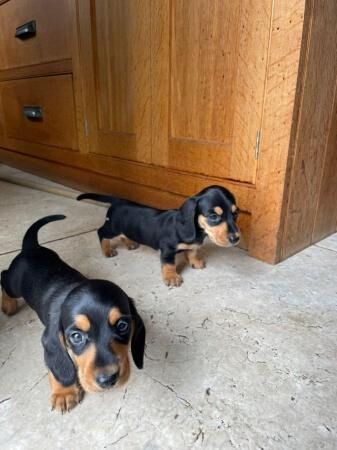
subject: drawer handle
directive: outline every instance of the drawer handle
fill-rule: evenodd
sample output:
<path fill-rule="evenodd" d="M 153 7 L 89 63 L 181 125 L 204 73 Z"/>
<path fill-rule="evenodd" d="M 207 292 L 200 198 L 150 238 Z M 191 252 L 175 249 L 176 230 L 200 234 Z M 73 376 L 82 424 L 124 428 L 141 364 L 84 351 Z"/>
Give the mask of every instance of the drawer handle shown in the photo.
<path fill-rule="evenodd" d="M 42 107 L 38 106 L 24 106 L 23 109 L 23 113 L 26 118 L 32 120 L 41 120 L 43 117 L 43 112 Z"/>
<path fill-rule="evenodd" d="M 37 21 L 33 20 L 31 21 L 26 23 L 16 28 L 15 37 L 22 40 L 30 38 L 36 35 L 36 22 Z"/>

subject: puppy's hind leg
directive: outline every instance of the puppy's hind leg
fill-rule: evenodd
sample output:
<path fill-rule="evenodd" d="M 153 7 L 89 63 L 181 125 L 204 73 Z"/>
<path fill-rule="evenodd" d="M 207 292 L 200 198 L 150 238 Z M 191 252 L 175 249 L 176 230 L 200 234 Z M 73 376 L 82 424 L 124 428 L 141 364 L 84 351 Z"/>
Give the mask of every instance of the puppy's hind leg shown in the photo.
<path fill-rule="evenodd" d="M 99 231 L 97 231 L 102 251 L 103 255 L 107 257 L 112 257 L 117 255 L 118 254 L 116 248 L 120 240 L 120 234 L 116 235 L 112 233 L 110 228 L 105 225 L 102 226 L 102 227 L 97 230 Z"/>
<path fill-rule="evenodd" d="M 4 289 L 2 289 L 2 299 L 1 308 L 4 313 L 8 316 L 14 315 L 17 312 L 18 308 L 18 304 L 17 299 L 11 297 L 6 293 Z"/>
<path fill-rule="evenodd" d="M 4 313 L 9 316 L 13 315 L 17 312 L 18 308 L 18 303 L 16 298 L 12 297 L 8 294 L 7 293 L 5 289 L 8 283 L 8 271 L 3 271 L 1 274 L 1 279 L 2 297 L 1 308 Z M 11 292 L 8 285 L 7 289 L 9 293 L 10 292 Z"/>
<path fill-rule="evenodd" d="M 121 239 L 123 243 L 124 243 L 128 250 L 133 250 L 138 248 L 139 246 L 139 244 L 138 243 L 133 241 L 129 239 L 124 235 L 121 235 Z"/>

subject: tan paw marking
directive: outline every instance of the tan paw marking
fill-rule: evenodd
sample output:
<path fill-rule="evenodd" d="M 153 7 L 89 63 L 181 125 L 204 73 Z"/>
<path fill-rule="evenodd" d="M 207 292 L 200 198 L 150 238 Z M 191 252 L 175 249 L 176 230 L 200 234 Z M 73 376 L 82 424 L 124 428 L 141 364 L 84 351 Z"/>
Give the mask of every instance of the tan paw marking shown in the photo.
<path fill-rule="evenodd" d="M 2 289 L 2 303 L 1 308 L 4 313 L 8 316 L 14 315 L 17 312 L 18 308 L 18 303 L 16 299 L 14 298 L 9 297 L 6 292 Z"/>
<path fill-rule="evenodd" d="M 76 387 L 76 389 L 65 388 L 65 391 L 57 393 L 51 395 L 51 401 L 52 409 L 62 413 L 68 412 L 72 410 L 76 406 L 80 403 L 83 397 L 83 392 L 80 388 Z M 70 389 L 67 392 L 66 389 Z"/>
<path fill-rule="evenodd" d="M 66 387 L 57 381 L 51 372 L 49 372 L 49 380 L 52 392 L 51 398 L 50 398 L 52 409 L 62 413 L 68 412 L 72 410 L 76 405 L 80 403 L 83 397 L 84 393 L 82 388 L 76 384 Z"/>
<path fill-rule="evenodd" d="M 125 236 L 122 236 L 122 241 L 129 251 L 130 250 L 138 249 L 139 245 L 138 243 L 133 241 L 129 239 Z"/>
<path fill-rule="evenodd" d="M 206 265 L 204 260 L 199 256 L 197 250 L 190 250 L 192 251 L 188 251 L 185 253 L 187 260 L 192 268 L 197 269 L 201 269 L 205 268 Z"/>
<path fill-rule="evenodd" d="M 177 287 L 181 285 L 183 281 L 183 278 L 178 274 L 177 274 L 175 265 L 168 264 L 164 264 L 162 267 L 162 274 L 164 282 L 167 286 L 175 286 Z"/>
<path fill-rule="evenodd" d="M 101 244 L 102 251 L 105 257 L 112 257 L 117 255 L 118 254 L 116 250 L 115 245 L 113 245 L 112 240 L 108 239 L 102 239 Z"/>
<path fill-rule="evenodd" d="M 207 266 L 206 265 L 205 261 L 201 259 L 195 258 L 191 264 L 191 267 L 195 269 L 203 269 Z"/>

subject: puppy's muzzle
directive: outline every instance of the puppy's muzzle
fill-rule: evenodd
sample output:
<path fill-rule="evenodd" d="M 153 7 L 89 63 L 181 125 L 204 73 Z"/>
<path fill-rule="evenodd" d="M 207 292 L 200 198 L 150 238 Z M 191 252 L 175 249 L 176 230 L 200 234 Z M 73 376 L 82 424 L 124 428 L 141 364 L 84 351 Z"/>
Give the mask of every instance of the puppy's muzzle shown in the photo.
<path fill-rule="evenodd" d="M 116 372 L 112 374 L 100 373 L 96 376 L 96 382 L 99 387 L 103 389 L 108 389 L 117 383 L 119 376 L 119 372 Z"/>
<path fill-rule="evenodd" d="M 230 244 L 234 246 L 238 244 L 240 240 L 240 235 L 239 237 L 238 233 L 234 233 L 236 234 L 231 234 L 228 236 L 228 240 Z"/>

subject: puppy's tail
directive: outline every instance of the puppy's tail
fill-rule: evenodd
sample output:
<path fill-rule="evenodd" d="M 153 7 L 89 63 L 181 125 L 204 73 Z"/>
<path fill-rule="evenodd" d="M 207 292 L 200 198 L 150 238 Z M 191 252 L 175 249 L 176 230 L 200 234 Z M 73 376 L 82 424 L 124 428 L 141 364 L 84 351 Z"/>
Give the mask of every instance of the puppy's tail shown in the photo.
<path fill-rule="evenodd" d="M 108 203 L 112 204 L 119 200 L 118 198 L 111 196 L 98 194 L 92 193 L 86 193 L 79 195 L 77 198 L 77 200 L 87 199 L 94 200 L 99 202 Z"/>
<path fill-rule="evenodd" d="M 39 229 L 50 222 L 61 220 L 65 219 L 67 217 L 63 215 L 51 215 L 40 219 L 30 226 L 26 232 L 24 236 L 22 246 L 22 250 L 28 250 L 33 249 L 39 246 L 38 239 L 38 233 Z"/>

